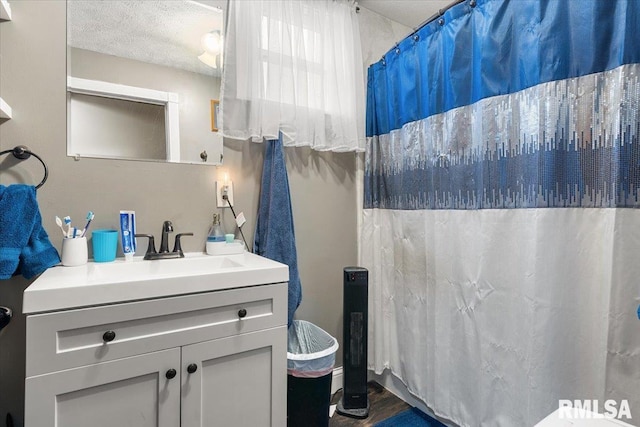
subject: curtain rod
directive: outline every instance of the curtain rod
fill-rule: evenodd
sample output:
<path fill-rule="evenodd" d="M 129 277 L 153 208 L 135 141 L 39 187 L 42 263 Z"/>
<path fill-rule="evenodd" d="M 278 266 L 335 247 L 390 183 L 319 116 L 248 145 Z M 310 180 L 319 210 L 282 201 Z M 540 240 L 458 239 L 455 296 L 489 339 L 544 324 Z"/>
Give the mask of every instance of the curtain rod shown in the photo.
<path fill-rule="evenodd" d="M 442 9 L 439 9 L 437 13 L 431 16 L 425 20 L 421 22 L 418 26 L 414 27 L 412 31 L 395 43 L 394 47 L 389 50 L 397 49 L 400 42 L 401 41 L 417 33 L 420 29 L 434 21 L 439 18 L 443 16 L 446 11 L 455 6 L 468 0 L 455 0 Z M 469 0 L 469 4 L 472 8 L 476 6 L 478 0 Z M 360 12 L 360 7 L 357 1 L 354 1 L 356 14 Z M 386 54 L 382 56 L 382 60 L 384 63 L 384 57 Z M 444 24 L 444 22 L 441 23 Z"/>
<path fill-rule="evenodd" d="M 402 40 L 416 33 L 422 28 L 427 25 L 439 18 L 443 16 L 445 12 L 454 6 L 458 4 L 462 3 L 467 0 L 455 0 L 443 9 L 439 9 L 437 13 L 431 16 L 425 20 L 421 22 L 418 26 L 413 29 L 413 31 L 406 35 Z M 470 6 L 474 8 L 476 4 L 476 0 L 470 0 Z"/>

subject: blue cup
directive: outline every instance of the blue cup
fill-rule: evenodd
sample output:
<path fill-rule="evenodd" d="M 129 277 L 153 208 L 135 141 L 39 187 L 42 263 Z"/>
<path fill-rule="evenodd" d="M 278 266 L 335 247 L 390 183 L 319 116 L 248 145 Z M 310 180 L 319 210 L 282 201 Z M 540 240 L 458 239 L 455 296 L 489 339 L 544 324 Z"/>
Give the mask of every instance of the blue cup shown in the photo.
<path fill-rule="evenodd" d="M 118 230 L 94 230 L 92 233 L 92 241 L 94 261 L 97 262 L 111 262 L 115 260 L 118 240 Z"/>

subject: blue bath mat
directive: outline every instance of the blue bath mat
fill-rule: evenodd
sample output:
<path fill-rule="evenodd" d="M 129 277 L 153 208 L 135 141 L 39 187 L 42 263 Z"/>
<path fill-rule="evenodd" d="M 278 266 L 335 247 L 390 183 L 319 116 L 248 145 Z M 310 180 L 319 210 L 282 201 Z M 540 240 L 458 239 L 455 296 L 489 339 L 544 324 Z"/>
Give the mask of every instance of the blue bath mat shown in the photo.
<path fill-rule="evenodd" d="M 373 427 L 446 427 L 445 425 L 425 414 L 416 408 L 415 407 L 404 411 L 392 417 L 378 423 Z"/>

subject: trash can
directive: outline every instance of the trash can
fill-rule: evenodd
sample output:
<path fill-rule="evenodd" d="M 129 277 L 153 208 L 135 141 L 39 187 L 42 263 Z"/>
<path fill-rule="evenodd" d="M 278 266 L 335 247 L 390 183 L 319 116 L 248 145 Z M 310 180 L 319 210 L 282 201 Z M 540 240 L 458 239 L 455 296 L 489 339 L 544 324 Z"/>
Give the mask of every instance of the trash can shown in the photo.
<path fill-rule="evenodd" d="M 331 382 L 336 352 L 339 346 L 337 340 L 325 331 L 312 323 L 300 320 L 294 320 L 288 331 L 287 367 L 288 365 L 287 422 L 287 427 L 327 427 L 329 420 L 329 408 L 331 396 Z"/>

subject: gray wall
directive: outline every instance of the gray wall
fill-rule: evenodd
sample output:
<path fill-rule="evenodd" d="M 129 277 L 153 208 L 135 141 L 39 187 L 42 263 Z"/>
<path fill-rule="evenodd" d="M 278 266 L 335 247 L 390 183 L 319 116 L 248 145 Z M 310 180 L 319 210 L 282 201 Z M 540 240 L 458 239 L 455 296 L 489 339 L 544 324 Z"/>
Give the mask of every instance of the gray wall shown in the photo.
<path fill-rule="evenodd" d="M 363 60 L 365 67 L 365 74 L 368 66 L 380 60 L 382 56 L 398 42 L 408 35 L 412 30 L 411 28 L 391 20 L 361 6 L 358 16 L 362 49 Z M 398 0 L 398 7 L 401 7 L 401 2 Z"/>
<path fill-rule="evenodd" d="M 53 217 L 69 215 L 78 221 L 91 209 L 96 213 L 94 228 L 117 228 L 119 209 L 134 209 L 137 214 L 139 232 L 158 234 L 163 220 L 171 219 L 177 232 L 192 231 L 196 236 L 184 240 L 183 248 L 188 251 L 202 251 L 212 213 L 216 211 L 214 196 L 214 182 L 221 171 L 227 171 L 234 182 L 235 205 L 248 216 L 244 235 L 252 242 L 261 179 L 263 148 L 261 144 L 225 141 L 225 166 L 220 169 L 189 165 L 91 159 L 76 161 L 66 156 L 66 55 L 65 4 L 61 1 L 12 1 L 13 21 L 0 24 L 0 94 L 13 108 L 13 119 L 0 124 L 0 151 L 25 143 L 47 162 L 50 172 L 49 181 L 37 192 L 44 225 L 58 250 L 62 244 Z M 296 317 L 313 322 L 341 340 L 342 310 L 342 267 L 357 264 L 357 226 L 356 155 L 321 153 L 302 148 L 287 148 L 286 154 L 296 231 L 299 265 L 304 296 Z M 22 419 L 24 368 L 24 318 L 20 314 L 23 290 L 29 283 L 20 277 L 0 282 L 0 304 L 10 305 L 17 313 L 16 319 L 0 334 L 0 423 L 10 408 L 18 420 Z M 360 18 L 366 57 L 374 61 L 395 42 L 393 29 L 399 27 L 363 8 Z M 0 160 L 0 183 L 6 185 L 16 182 L 38 183 L 41 178 L 41 167 L 34 158 L 20 164 L 4 155 Z M 225 209 L 223 217 L 227 230 L 232 229 L 232 215 Z M 337 364 L 341 365 L 342 351 L 337 354 Z"/>

